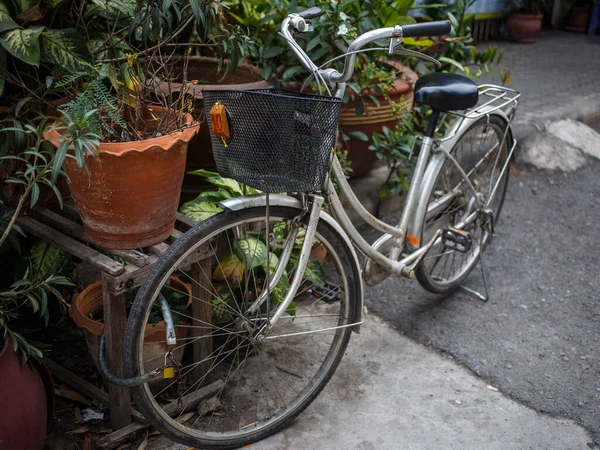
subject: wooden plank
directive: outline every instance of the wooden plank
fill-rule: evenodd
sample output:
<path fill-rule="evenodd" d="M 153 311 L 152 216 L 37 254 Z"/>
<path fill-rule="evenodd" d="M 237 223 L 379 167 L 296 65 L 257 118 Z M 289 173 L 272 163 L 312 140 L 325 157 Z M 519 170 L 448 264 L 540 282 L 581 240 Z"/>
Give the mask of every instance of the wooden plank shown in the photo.
<path fill-rule="evenodd" d="M 176 228 L 186 231 L 190 228 L 194 227 L 199 222 L 193 219 L 178 212 L 177 215 L 176 224 Z"/>
<path fill-rule="evenodd" d="M 43 222 L 77 239 L 87 243 L 91 243 L 90 239 L 82 226 L 56 213 L 45 208 L 36 208 L 34 212 L 37 218 L 41 218 Z M 146 265 L 148 260 L 148 256 L 136 250 L 119 250 L 107 249 L 96 246 L 106 253 L 115 255 L 136 266 L 142 267 Z"/>
<path fill-rule="evenodd" d="M 70 253 L 78 258 L 88 262 L 96 268 L 113 276 L 119 275 L 126 270 L 123 265 L 114 261 L 101 253 L 45 225 L 28 216 L 22 216 L 17 219 L 17 224 L 26 231 L 48 242 L 57 246 Z"/>
<path fill-rule="evenodd" d="M 92 398 L 108 409 L 110 402 L 108 393 L 76 375 L 48 358 L 44 358 L 43 362 L 48 368 L 53 376 L 67 384 L 74 389 Z M 138 421 L 147 422 L 141 413 L 132 408 L 131 415 Z"/>
<path fill-rule="evenodd" d="M 192 336 L 199 339 L 194 339 L 193 348 L 194 363 L 205 360 L 203 363 L 197 365 L 194 369 L 194 376 L 199 380 L 210 368 L 211 361 L 207 358 L 213 353 L 213 343 L 210 335 L 213 330 L 207 326 L 212 323 L 212 286 L 210 274 L 211 274 L 211 260 L 207 258 L 199 262 L 192 265 L 192 269 L 190 275 L 192 279 L 192 317 L 197 320 L 196 327 L 191 328 L 192 332 Z"/>
<path fill-rule="evenodd" d="M 120 275 L 110 278 L 108 289 L 111 294 L 116 295 L 122 294 L 133 288 L 140 286 L 146 276 L 153 268 L 159 257 L 155 255 L 151 255 L 146 266 L 140 268 L 133 266 L 126 266 L 124 272 Z M 213 248 L 217 247 L 216 243 L 212 243 L 212 247 L 208 244 L 198 249 L 194 252 L 184 261 L 179 266 L 183 267 L 211 256 L 213 255 Z"/>
<path fill-rule="evenodd" d="M 168 250 L 169 246 L 167 243 L 161 242 L 160 243 L 153 245 L 147 248 L 152 252 L 152 253 L 158 256 L 160 256 L 166 252 Z"/>
<path fill-rule="evenodd" d="M 174 240 L 175 240 L 181 237 L 184 233 L 180 231 L 175 229 L 171 235 L 170 238 Z"/>
<path fill-rule="evenodd" d="M 75 202 L 71 199 L 66 201 L 63 204 L 63 211 L 72 215 L 80 217 L 80 215 Z"/>
<path fill-rule="evenodd" d="M 113 296 L 108 290 L 110 277 L 105 273 L 103 273 L 103 307 L 106 339 L 107 359 L 109 368 L 112 373 L 119 377 L 124 377 L 123 350 L 123 342 L 126 324 L 126 303 L 124 295 Z M 131 402 L 128 388 L 117 386 L 109 383 L 109 392 L 110 414 L 112 429 L 117 430 L 131 424 Z"/>
<path fill-rule="evenodd" d="M 116 295 L 122 294 L 133 288 L 140 286 L 145 277 L 152 269 L 159 257 L 150 254 L 147 266 L 139 267 L 129 265 L 125 267 L 124 273 L 110 279 L 108 283 L 108 289 L 111 294 Z"/>
<path fill-rule="evenodd" d="M 109 404 L 109 397 L 108 393 L 86 381 L 61 366 L 55 362 L 47 358 L 44 358 L 43 362 L 49 369 L 52 375 L 66 383 L 76 390 L 92 398 L 107 407 Z"/>
<path fill-rule="evenodd" d="M 199 402 L 205 399 L 213 396 L 225 386 L 223 380 L 217 380 L 209 385 L 199 389 L 192 393 L 186 395 L 182 397 L 183 407 L 182 411 L 178 406 L 178 401 L 174 400 L 164 407 L 163 409 L 168 415 L 173 416 L 177 414 L 184 413 L 196 407 Z M 102 450 L 109 450 L 127 441 L 131 434 L 144 429 L 149 426 L 141 423 L 133 423 L 96 441 L 96 446 Z"/>

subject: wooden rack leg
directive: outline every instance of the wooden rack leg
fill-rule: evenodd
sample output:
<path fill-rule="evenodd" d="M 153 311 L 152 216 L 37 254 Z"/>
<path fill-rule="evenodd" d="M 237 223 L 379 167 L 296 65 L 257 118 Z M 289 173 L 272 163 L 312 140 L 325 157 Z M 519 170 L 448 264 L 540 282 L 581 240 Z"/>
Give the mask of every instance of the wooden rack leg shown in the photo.
<path fill-rule="evenodd" d="M 106 337 L 107 359 L 109 368 L 114 375 L 124 377 L 123 354 L 123 342 L 126 323 L 126 304 L 124 295 L 113 296 L 108 290 L 111 277 L 103 272 L 103 300 L 104 322 L 106 329 Z M 110 418 L 113 430 L 117 430 L 131 424 L 131 402 L 128 388 L 120 387 L 109 383 Z"/>
<path fill-rule="evenodd" d="M 206 361 L 198 365 L 194 370 L 194 378 L 199 379 L 209 370 L 211 364 L 211 360 L 207 359 L 211 354 L 213 350 L 213 342 L 210 336 L 212 330 L 209 324 L 212 324 L 212 291 L 210 259 L 207 258 L 197 263 L 193 263 L 192 274 L 193 281 L 192 286 L 193 299 L 192 306 L 192 311 L 195 322 L 192 331 L 192 336 L 199 339 L 194 341 L 193 348 L 194 361 L 197 362 L 206 359 Z"/>

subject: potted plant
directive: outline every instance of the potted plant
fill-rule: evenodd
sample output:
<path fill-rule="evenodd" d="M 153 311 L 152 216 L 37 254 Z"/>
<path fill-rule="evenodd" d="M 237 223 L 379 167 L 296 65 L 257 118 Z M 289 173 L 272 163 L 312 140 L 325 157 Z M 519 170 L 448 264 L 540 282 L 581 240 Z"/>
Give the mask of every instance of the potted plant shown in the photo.
<path fill-rule="evenodd" d="M 519 0 L 516 9 L 507 16 L 506 26 L 507 32 L 510 38 L 517 41 L 530 43 L 535 41 L 542 28 L 542 22 L 546 8 L 546 0 Z"/>
<path fill-rule="evenodd" d="M 74 296 L 69 309 L 70 315 L 76 324 L 84 333 L 89 352 L 94 362 L 98 368 L 98 353 L 99 339 L 104 329 L 102 312 L 103 306 L 102 281 L 87 286 L 81 293 Z M 159 367 L 164 363 L 164 355 L 169 349 L 165 341 L 165 324 L 159 307 L 152 313 L 144 334 L 144 357 L 148 362 L 146 369 L 150 371 Z M 186 313 L 192 302 L 192 295 L 191 286 L 176 277 L 171 277 L 169 284 L 173 289 L 165 289 L 164 294 L 172 311 L 174 311 L 173 318 L 175 326 L 175 333 L 178 339 L 183 339 L 187 337 L 189 328 L 176 326 L 181 323 L 179 313 Z M 184 348 L 182 347 L 174 350 L 177 359 L 181 361 Z M 133 302 L 133 294 L 128 292 L 126 301 L 129 307 Z"/>
<path fill-rule="evenodd" d="M 587 33 L 594 3 L 594 0 L 576 0 L 573 2 L 566 2 L 563 6 L 563 10 L 567 11 L 566 20 L 563 28 L 567 30 L 582 33 Z"/>
<path fill-rule="evenodd" d="M 48 167 L 24 194 L 33 199 L 43 178 L 56 185 L 61 175 L 71 175 L 71 189 L 90 238 L 96 245 L 114 248 L 135 248 L 159 242 L 172 233 L 185 164 L 186 144 L 200 128 L 187 109 L 191 104 L 186 92 L 172 92 L 157 99 L 152 89 L 170 76 L 166 61 L 174 54 L 186 55 L 190 45 L 206 45 L 207 36 L 218 36 L 209 44 L 213 50 L 223 53 L 227 43 L 237 43 L 235 31 L 220 32 L 220 6 L 214 2 L 195 3 L 184 0 L 166 3 L 149 1 L 146 8 L 140 9 L 135 1 L 128 0 L 120 3 L 85 1 L 68 16 L 61 17 L 59 7 L 47 14 L 46 9 L 21 14 L 25 24 L 34 23 L 25 34 L 33 50 L 37 50 L 39 62 L 33 59 L 24 61 L 34 66 L 26 69 L 36 72 L 38 63 L 45 70 L 50 58 L 42 49 L 53 55 L 64 55 L 68 61 L 54 64 L 61 70 L 53 71 L 36 84 L 67 90 L 70 101 L 60 107 L 61 120 L 53 125 L 46 135 L 54 145 Z M 12 74 L 1 64 L 1 84 L 17 84 L 35 97 L 40 94 L 20 80 L 28 78 L 18 73 Z M 4 34 L 23 31 L 18 22 L 12 21 L 0 33 L 0 60 L 6 58 Z M 192 29 L 195 21 L 197 38 L 205 41 L 188 44 L 182 41 L 182 32 Z M 69 26 L 58 32 L 46 25 L 53 22 Z M 150 181 L 146 187 L 140 186 L 139 181 Z M 153 59 L 155 64 L 147 64 L 148 58 Z M 33 139 L 39 133 L 29 132 Z M 133 184 L 126 181 L 135 177 Z M 0 14 L 6 13 L 0 5 Z M 15 216 L 23 209 L 16 209 Z"/>
<path fill-rule="evenodd" d="M 0 407 L 4 413 L 0 425 L 0 434 L 3 448 L 23 448 L 38 450 L 43 448 L 48 423 L 52 417 L 53 409 L 54 390 L 49 373 L 40 360 L 47 345 L 35 341 L 34 333 L 37 328 L 44 328 L 49 322 L 51 301 L 55 298 L 64 301 L 60 292 L 63 287 L 71 284 L 69 280 L 60 274 L 68 261 L 66 255 L 58 249 L 46 243 L 38 242 L 29 249 L 29 257 L 22 259 L 18 259 L 20 247 L 8 244 L 0 247 L 2 273 L 0 277 Z M 18 242 L 14 228 L 7 243 L 14 244 Z"/>
<path fill-rule="evenodd" d="M 273 82 L 262 78 L 260 69 L 255 65 L 244 63 L 234 66 L 227 66 L 233 68 L 227 71 L 222 69 L 223 61 L 215 56 L 189 56 L 187 63 L 187 79 L 192 80 L 192 84 L 186 87 L 179 82 L 172 83 L 170 88 L 175 90 L 186 89 L 194 99 L 192 116 L 201 118 L 204 113 L 204 103 L 202 93 L 204 89 L 214 90 L 218 89 L 227 90 L 238 90 L 268 88 L 273 86 Z M 189 144 L 186 162 L 186 174 L 184 178 L 182 190 L 182 201 L 188 201 L 196 197 L 207 185 L 201 177 L 190 175 L 189 172 L 201 169 L 212 171 L 217 170 L 212 149 L 212 144 L 208 127 L 203 126 Z M 173 79 L 179 81 L 183 79 L 183 64 L 176 66 Z"/>
<path fill-rule="evenodd" d="M 382 53 L 365 53 L 359 55 L 354 79 L 349 83 L 340 122 L 346 149 L 352 168 L 352 176 L 357 176 L 368 170 L 374 161 L 372 153 L 368 149 L 372 131 L 381 131 L 383 126 L 393 126 L 397 121 L 397 113 L 410 109 L 412 102 L 412 87 L 417 78 L 414 72 L 396 61 L 381 59 Z M 304 50 L 319 65 L 341 55 L 356 36 L 370 30 L 380 27 L 415 22 L 405 14 L 415 1 L 369 0 L 361 2 L 320 2 L 318 5 L 324 13 L 319 19 L 315 19 L 314 31 L 297 37 L 304 40 Z M 283 43 L 278 39 L 277 28 L 287 14 L 316 5 L 312 1 L 286 2 L 278 0 L 269 0 L 261 2 L 240 2 L 238 14 L 245 23 L 252 23 L 256 31 L 253 36 L 259 48 L 258 64 L 265 78 L 274 77 L 286 88 L 300 89 L 308 74 Z M 343 59 L 331 62 L 331 66 L 341 71 Z M 320 88 L 314 83 L 305 88 L 315 91 Z"/>

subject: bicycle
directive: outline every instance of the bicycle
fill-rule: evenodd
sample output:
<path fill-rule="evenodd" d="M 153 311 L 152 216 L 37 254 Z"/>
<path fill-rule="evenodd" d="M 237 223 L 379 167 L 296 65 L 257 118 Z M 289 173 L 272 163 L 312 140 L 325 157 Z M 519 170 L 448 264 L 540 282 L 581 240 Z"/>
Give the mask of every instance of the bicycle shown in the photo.
<path fill-rule="evenodd" d="M 431 74 L 421 77 L 415 88 L 415 101 L 432 106 L 432 116 L 421 145 L 399 225 L 394 227 L 370 215 L 353 194 L 333 150 L 345 84 L 353 75 L 355 57 L 368 43 L 389 38 L 389 53 L 433 59 L 402 47 L 402 37 L 442 35 L 451 31 L 447 21 L 382 28 L 365 33 L 352 42 L 345 56 L 343 73 L 317 67 L 295 41 L 292 32 L 304 32 L 321 13 L 317 7 L 285 18 L 281 33 L 293 52 L 329 96 L 272 90 L 203 93 L 212 128 L 213 147 L 220 172 L 264 193 L 234 198 L 219 203 L 224 211 L 196 225 L 173 243 L 144 282 L 137 295 L 127 324 L 124 358 L 128 380 L 115 380 L 129 386 L 139 409 L 153 426 L 175 441 L 204 448 L 232 448 L 255 442 L 281 429 L 313 401 L 331 378 L 345 351 L 352 331 L 358 332 L 363 320 L 363 279 L 373 285 L 392 274 L 416 278 L 428 291 L 449 293 L 461 286 L 490 240 L 504 200 L 508 179 L 508 166 L 516 144 L 510 128 L 519 94 L 511 89 L 490 85 L 478 87 L 471 80 L 454 74 Z M 334 188 L 333 180 L 365 222 L 385 234 L 371 246 L 365 241 L 351 223 Z M 165 355 L 144 340 L 144 329 L 152 313 L 159 311 L 166 322 L 166 342 L 171 348 Z M 171 311 L 164 297 L 174 294 L 193 305 L 193 314 Z M 433 137 L 443 112 L 456 117 L 443 139 Z M 190 286 L 191 294 L 171 283 L 173 275 Z M 316 262 L 316 247 L 327 249 L 325 261 Z M 362 273 L 354 245 L 367 257 Z M 326 199 L 332 214 L 322 209 Z M 172 379 L 156 383 L 155 378 Z"/>

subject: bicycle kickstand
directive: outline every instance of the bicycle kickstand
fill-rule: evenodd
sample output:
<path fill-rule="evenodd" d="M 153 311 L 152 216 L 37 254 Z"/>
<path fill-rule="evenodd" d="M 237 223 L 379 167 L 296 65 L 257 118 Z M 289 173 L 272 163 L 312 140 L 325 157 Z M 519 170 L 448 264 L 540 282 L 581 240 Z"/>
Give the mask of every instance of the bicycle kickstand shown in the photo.
<path fill-rule="evenodd" d="M 485 268 L 483 262 L 482 256 L 483 252 L 483 232 L 480 241 L 480 252 L 478 257 L 478 261 L 481 271 L 482 278 L 485 295 L 475 290 L 464 285 L 460 285 L 460 289 L 482 301 L 486 303 L 489 299 L 489 293 Z M 493 235 L 493 215 L 492 217 L 491 227 L 490 234 L 490 240 Z"/>
<path fill-rule="evenodd" d="M 486 303 L 489 299 L 489 292 L 487 283 L 485 270 L 482 259 L 480 254 L 478 258 L 481 271 L 484 289 L 485 295 L 475 290 L 464 285 L 460 285 L 460 289 L 480 300 Z"/>

